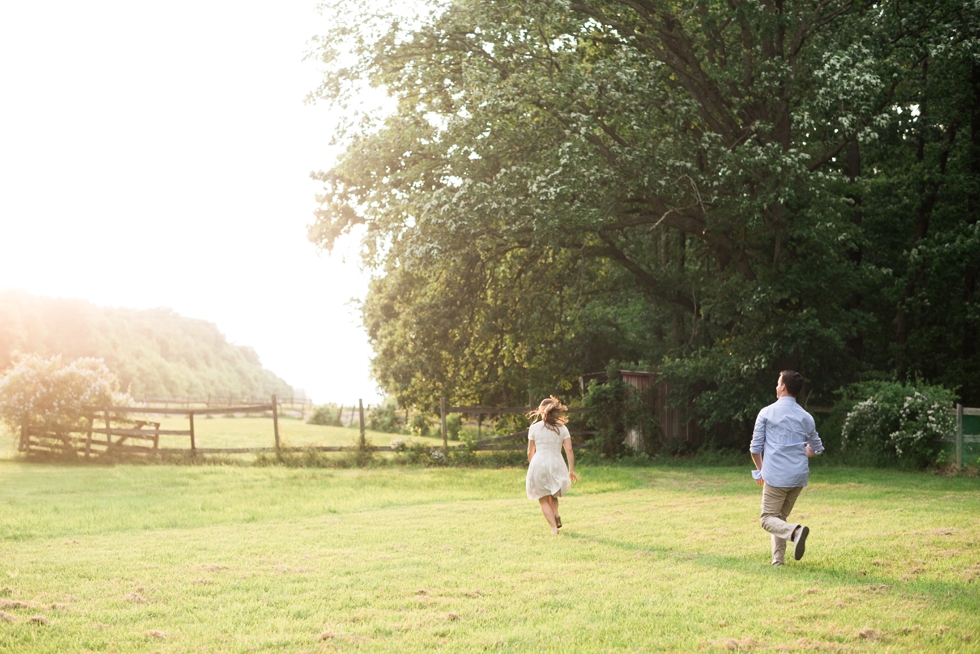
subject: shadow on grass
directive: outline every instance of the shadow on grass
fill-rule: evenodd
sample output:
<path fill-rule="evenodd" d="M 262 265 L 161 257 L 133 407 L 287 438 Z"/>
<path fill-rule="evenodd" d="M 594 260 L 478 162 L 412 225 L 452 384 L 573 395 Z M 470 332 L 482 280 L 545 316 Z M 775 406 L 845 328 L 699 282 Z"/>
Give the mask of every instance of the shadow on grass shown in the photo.
<path fill-rule="evenodd" d="M 563 533 L 563 537 L 602 545 L 633 553 L 637 556 L 648 556 L 685 563 L 696 566 L 756 577 L 767 583 L 774 579 L 774 574 L 784 581 L 831 583 L 848 590 L 882 594 L 897 592 L 903 595 L 925 595 L 933 602 L 974 614 L 980 604 L 980 588 L 974 583 L 932 579 L 902 579 L 896 576 L 871 573 L 858 566 L 831 565 L 816 556 L 800 562 L 790 562 L 780 568 L 774 568 L 768 564 L 767 558 L 714 554 L 665 547 L 647 543 L 610 539 L 571 531 Z"/>

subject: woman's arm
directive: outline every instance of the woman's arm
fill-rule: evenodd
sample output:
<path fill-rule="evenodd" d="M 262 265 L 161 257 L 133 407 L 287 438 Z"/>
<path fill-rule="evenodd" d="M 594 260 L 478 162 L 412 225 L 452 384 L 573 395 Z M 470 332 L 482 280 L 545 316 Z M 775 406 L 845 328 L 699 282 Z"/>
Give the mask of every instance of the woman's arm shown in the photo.
<path fill-rule="evenodd" d="M 578 477 L 574 470 L 574 456 L 571 439 L 572 438 L 568 437 L 563 440 L 563 445 L 568 463 L 569 475 L 573 483 L 578 481 Z"/>
<path fill-rule="evenodd" d="M 527 456 L 529 464 L 532 459 L 536 451 L 535 441 L 529 439 L 528 444 Z"/>

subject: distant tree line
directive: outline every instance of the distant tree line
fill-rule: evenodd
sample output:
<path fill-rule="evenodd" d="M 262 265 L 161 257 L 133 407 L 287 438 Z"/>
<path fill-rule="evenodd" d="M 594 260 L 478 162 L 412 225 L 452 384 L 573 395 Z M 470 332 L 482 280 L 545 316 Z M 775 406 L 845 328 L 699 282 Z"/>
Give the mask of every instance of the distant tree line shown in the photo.
<path fill-rule="evenodd" d="M 135 397 L 156 396 L 170 397 L 218 395 L 257 396 L 276 393 L 281 397 L 293 396 L 293 388 L 262 365 L 253 348 L 231 344 L 212 322 L 181 316 L 168 309 L 140 310 L 97 306 L 82 300 L 37 297 L 20 291 L 0 291 L 0 372 L 10 368 L 17 352 L 45 357 L 61 355 L 65 361 L 88 357 L 101 359 L 118 380 L 121 388 Z"/>
<path fill-rule="evenodd" d="M 920 380 L 954 389 L 965 403 L 980 406 L 980 12 L 976 3 L 953 0 L 723 2 L 684 0 L 453 0 L 414 20 L 382 11 L 354 25 L 343 17 L 363 14 L 361 2 L 329 2 L 339 27 L 321 38 L 319 54 L 329 71 L 314 96 L 352 113 L 365 84 L 385 87 L 397 107 L 385 116 L 354 117 L 341 137 L 347 149 L 333 168 L 315 175 L 324 185 L 310 239 L 327 250 L 351 230 L 362 230 L 365 263 L 376 272 L 362 315 L 375 350 L 374 375 L 402 403 L 432 407 L 443 394 L 453 403 L 510 404 L 551 391 L 571 390 L 580 373 L 633 365 L 662 371 L 679 394 L 694 397 L 702 426 L 740 427 L 771 397 L 779 369 L 796 368 L 808 379 L 809 402 L 832 403 L 839 388 L 869 380 Z"/>

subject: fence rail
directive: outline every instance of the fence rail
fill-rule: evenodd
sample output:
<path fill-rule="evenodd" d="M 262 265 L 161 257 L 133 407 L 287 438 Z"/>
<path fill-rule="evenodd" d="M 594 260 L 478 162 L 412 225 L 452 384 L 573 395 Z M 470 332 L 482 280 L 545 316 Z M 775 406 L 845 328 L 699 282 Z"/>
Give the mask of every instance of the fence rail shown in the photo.
<path fill-rule="evenodd" d="M 268 397 L 255 397 L 230 394 L 225 395 L 190 396 L 180 397 L 157 397 L 149 396 L 138 398 L 134 398 L 136 402 L 147 404 L 168 406 L 172 404 L 186 407 L 203 404 L 207 407 L 246 405 L 264 403 Z M 280 406 L 299 406 L 310 407 L 314 406 L 313 400 L 306 398 L 278 397 Z"/>

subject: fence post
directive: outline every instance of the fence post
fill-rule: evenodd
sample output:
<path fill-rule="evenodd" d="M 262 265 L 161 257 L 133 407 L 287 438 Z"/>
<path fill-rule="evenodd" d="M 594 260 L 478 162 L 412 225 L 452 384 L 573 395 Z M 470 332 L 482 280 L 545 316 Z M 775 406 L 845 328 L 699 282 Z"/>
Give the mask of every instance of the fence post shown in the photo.
<path fill-rule="evenodd" d="M 107 446 L 106 454 L 111 453 L 113 444 L 111 438 L 110 414 L 109 413 L 108 408 L 104 408 L 104 419 L 106 428 Z"/>
<path fill-rule="evenodd" d="M 196 455 L 196 441 L 195 437 L 194 414 L 192 410 L 188 412 L 190 427 L 190 440 L 191 450 L 192 456 Z"/>
<path fill-rule="evenodd" d="M 956 431 L 955 442 L 956 464 L 958 468 L 962 467 L 963 434 L 963 406 L 957 402 L 956 409 Z"/>
<path fill-rule="evenodd" d="M 362 399 L 359 399 L 358 409 L 359 413 L 359 449 L 363 450 L 366 449 L 365 424 L 363 403 Z"/>
<path fill-rule="evenodd" d="M 24 415 L 21 426 L 21 433 L 19 447 L 19 451 L 25 451 L 28 449 L 29 441 L 29 431 L 28 422 L 29 418 L 27 414 Z"/>
<path fill-rule="evenodd" d="M 274 428 L 275 446 L 278 456 L 280 449 L 280 439 L 278 421 L 278 406 L 277 397 L 274 393 L 271 397 L 272 405 L 272 413 Z"/>
<path fill-rule="evenodd" d="M 88 420 L 88 427 L 86 441 L 85 458 L 88 459 L 90 458 L 92 439 L 92 432 L 94 420 L 94 417 L 90 416 Z"/>
<path fill-rule="evenodd" d="M 441 396 L 440 401 L 441 427 L 444 451 L 448 449 L 447 426 L 446 401 L 445 396 Z"/>

